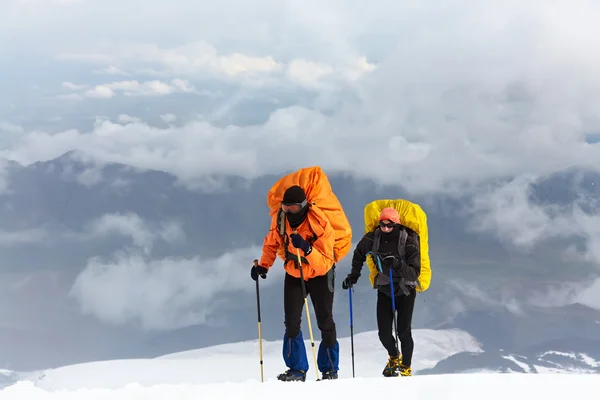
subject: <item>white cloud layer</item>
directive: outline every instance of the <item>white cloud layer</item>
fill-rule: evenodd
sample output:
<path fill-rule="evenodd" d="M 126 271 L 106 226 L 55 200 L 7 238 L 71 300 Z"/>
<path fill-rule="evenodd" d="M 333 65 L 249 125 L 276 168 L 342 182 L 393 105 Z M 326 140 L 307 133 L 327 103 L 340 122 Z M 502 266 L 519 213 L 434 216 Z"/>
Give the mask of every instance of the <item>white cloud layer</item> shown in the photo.
<path fill-rule="evenodd" d="M 509 1 L 466 8 L 455 2 L 429 3 L 394 8 L 407 21 L 397 27 L 403 35 L 379 62 L 377 68 L 351 86 L 355 95 L 337 99 L 342 105 L 332 116 L 300 106 L 283 107 L 272 113 L 268 121 L 260 126 L 220 128 L 197 120 L 185 126 L 160 129 L 142 123 L 125 125 L 103 120 L 90 132 L 67 131 L 57 134 L 27 132 L 16 144 L 3 150 L 2 155 L 25 163 L 51 158 L 69 149 L 82 149 L 105 161 L 115 161 L 172 172 L 188 181 L 223 172 L 251 177 L 318 162 L 330 171 L 351 171 L 354 175 L 392 183 L 401 183 L 416 191 L 436 191 L 502 176 L 525 173 L 546 174 L 571 166 L 599 167 L 600 145 L 586 143 L 583 134 L 600 129 L 600 119 L 596 111 L 600 101 L 600 79 L 596 72 L 600 65 L 600 44 L 590 30 L 599 29 L 591 17 L 600 6 L 586 1 L 576 8 L 562 3 L 536 8 L 534 4 Z M 202 68 L 233 75 L 242 72 L 260 73 L 278 68 L 278 58 L 267 53 L 244 56 L 231 51 L 223 60 L 214 48 L 198 41 L 185 40 L 183 44 L 169 46 L 150 44 L 109 46 L 114 52 L 103 52 L 108 46 L 90 46 L 88 53 L 119 68 L 114 61 L 133 62 L 143 68 L 165 67 L 172 73 L 191 74 Z M 186 87 L 183 83 L 142 83 L 131 80 L 91 87 L 87 95 L 110 96 L 119 90 L 134 94 L 167 93 L 174 87 Z M 331 70 L 319 61 L 300 61 L 304 57 L 288 57 L 287 64 L 300 81 L 330 74 Z M 323 19 L 333 18 L 346 28 L 359 17 L 359 8 L 351 6 L 338 17 L 328 12 Z M 374 10 L 363 10 L 368 21 L 383 3 L 374 2 Z M 345 61 L 350 62 L 359 50 L 347 51 Z M 438 21 L 434 32 L 422 28 Z M 326 25 L 317 20 L 314 34 Z M 323 6 L 333 12 L 341 3 Z M 350 28 L 350 37 L 361 31 Z M 307 14 L 300 14 L 295 21 L 303 20 Z M 286 4 L 296 11 L 295 3 Z"/>
<path fill-rule="evenodd" d="M 51 227 L 40 227 L 32 229 L 11 231 L 0 230 L 0 246 L 16 246 L 22 244 L 52 245 L 64 241 L 78 242 L 89 241 L 118 235 L 130 238 L 132 245 L 145 255 L 150 254 L 156 241 L 160 240 L 173 244 L 185 240 L 186 236 L 180 221 L 168 220 L 159 222 L 145 221 L 137 213 L 120 213 L 106 214 L 87 223 L 82 231 L 57 231 Z"/>
<path fill-rule="evenodd" d="M 85 97 L 105 99 L 114 97 L 119 92 L 126 96 L 162 96 L 174 93 L 196 93 L 194 87 L 184 80 L 178 79 L 174 79 L 169 83 L 164 82 L 157 80 L 148 81 L 140 83 L 136 80 L 130 81 L 119 81 L 90 87 L 84 84 L 80 85 L 69 82 L 63 82 L 63 87 L 69 90 L 81 92 L 82 93 L 72 93 L 58 96 L 70 99 L 80 99 Z"/>
<path fill-rule="evenodd" d="M 565 266 L 569 266 L 569 261 L 582 261 L 600 264 L 600 214 L 594 214 L 586 210 L 599 210 L 600 201 L 596 198 L 583 195 L 568 205 L 543 205 L 537 204 L 531 199 L 532 185 L 538 182 L 534 177 L 522 175 L 508 183 L 477 194 L 472 205 L 466 212 L 470 218 L 470 226 L 473 230 L 481 232 L 491 232 L 501 241 L 505 243 L 527 251 L 540 242 L 549 239 L 560 239 L 566 241 L 570 238 L 576 237 L 585 241 L 585 248 L 583 252 L 577 251 L 572 245 L 567 245 L 567 250 L 564 255 L 565 259 Z M 583 187 L 584 191 L 591 189 Z"/>
<path fill-rule="evenodd" d="M 368 62 L 364 56 L 351 58 L 339 66 L 303 59 L 293 59 L 287 62 L 276 59 L 272 56 L 254 56 L 237 53 L 222 55 L 214 47 L 203 41 L 196 41 L 172 48 L 161 48 L 155 45 L 134 45 L 120 46 L 105 53 L 69 53 L 57 55 L 58 60 L 76 62 L 93 65 L 110 65 L 95 71 L 108 75 L 127 75 L 159 77 L 184 77 L 188 80 L 178 78 L 173 80 L 170 91 L 167 84 L 155 79 L 141 84 L 136 81 L 117 82 L 110 84 L 98 85 L 86 94 L 91 97 L 95 91 L 102 90 L 106 97 L 110 97 L 108 89 L 116 88 L 123 90 L 134 89 L 140 92 L 140 86 L 146 86 L 145 93 L 156 93 L 167 94 L 178 90 L 184 92 L 196 92 L 186 80 L 208 81 L 213 79 L 226 84 L 232 83 L 255 89 L 270 88 L 279 88 L 287 86 L 318 90 L 333 90 L 337 85 L 353 83 L 362 76 L 376 69 L 376 65 Z"/>
<path fill-rule="evenodd" d="M 254 285 L 250 284 L 250 265 L 248 261 L 258 257 L 260 253 L 260 247 L 237 250 L 212 259 L 197 257 L 175 257 L 160 259 L 152 259 L 140 253 L 136 250 L 119 252 L 112 260 L 92 258 L 74 283 L 71 293 L 79 302 L 82 312 L 93 315 L 103 321 L 115 324 L 138 323 L 145 329 L 168 330 L 199 324 L 208 324 L 213 313 L 220 304 L 223 296 L 241 291 L 254 291 Z M 274 267 L 266 280 L 261 280 L 261 285 L 271 285 L 282 274 L 283 268 Z"/>
<path fill-rule="evenodd" d="M 244 248 L 212 258 L 198 256 L 184 257 L 153 258 L 152 251 L 156 242 L 179 243 L 187 237 L 180 222 L 172 220 L 156 222 L 144 220 L 135 213 L 117 213 L 104 215 L 89 222 L 81 232 L 60 233 L 42 228 L 10 232 L 0 231 L 0 246 L 14 246 L 22 244 L 41 244 L 50 246 L 61 240 L 78 242 L 110 237 L 117 235 L 131 239 L 109 258 L 91 257 L 76 278 L 68 295 L 77 301 L 82 312 L 105 322 L 117 325 L 126 324 L 139 324 L 143 329 L 156 330 L 169 330 L 198 324 L 208 325 L 223 300 L 223 295 L 254 290 L 250 275 L 251 260 L 260 258 L 261 247 Z M 282 262 L 278 261 L 269 273 L 269 279 L 260 281 L 263 287 L 278 282 L 283 273 Z"/>
<path fill-rule="evenodd" d="M 175 244 L 185 239 L 186 235 L 180 223 L 171 220 L 158 222 L 145 221 L 134 213 L 104 215 L 89 222 L 81 232 L 59 233 L 42 228 L 23 231 L 9 232 L 0 231 L 0 245 L 14 246 L 25 243 L 36 243 L 50 246 L 61 240 L 79 242 L 118 235 L 132 239 L 130 243 L 124 243 L 122 249 L 106 259 L 99 257 L 91 257 L 74 282 L 69 295 L 77 301 L 82 313 L 94 316 L 101 321 L 117 325 L 126 324 L 137 324 L 147 330 L 169 330 L 198 324 L 203 325 L 210 324 L 213 314 L 222 303 L 224 294 L 253 290 L 249 273 L 252 260 L 260 257 L 261 247 L 245 248 L 213 258 L 194 257 L 173 257 L 154 259 L 151 253 L 157 240 Z M 284 273 L 280 263 L 269 272 L 269 278 L 260 284 L 268 286 Z"/>

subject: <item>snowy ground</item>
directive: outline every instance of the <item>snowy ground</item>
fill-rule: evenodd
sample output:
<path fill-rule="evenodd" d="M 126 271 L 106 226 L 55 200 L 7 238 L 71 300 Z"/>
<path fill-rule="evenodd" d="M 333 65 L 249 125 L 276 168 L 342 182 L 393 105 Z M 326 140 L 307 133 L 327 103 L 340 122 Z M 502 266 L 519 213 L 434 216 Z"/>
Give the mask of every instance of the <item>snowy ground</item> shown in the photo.
<path fill-rule="evenodd" d="M 48 400 L 59 399 L 72 400 L 76 399 L 95 400 L 106 399 L 117 400 L 132 399 L 159 400 L 224 399 L 297 400 L 332 398 L 369 398 L 375 396 L 379 398 L 401 398 L 427 400 L 504 400 L 508 398 L 529 400 L 538 398 L 548 400 L 578 397 L 587 398 L 596 391 L 600 384 L 600 375 L 556 374 L 462 374 L 460 375 L 426 375 L 407 378 L 365 378 L 347 379 L 325 382 L 288 383 L 270 381 L 265 383 L 254 380 L 246 382 L 142 386 L 138 384 L 132 384 L 120 389 L 91 389 L 87 390 L 47 392 L 34 387 L 30 384 L 19 384 L 0 392 L 0 399 Z"/>
<path fill-rule="evenodd" d="M 382 378 L 381 371 L 387 357 L 378 341 L 376 331 L 355 335 L 355 356 L 356 378 L 352 380 L 352 374 L 349 338 L 340 338 L 342 353 L 339 381 L 313 382 L 316 378 L 310 344 L 307 340 L 307 350 L 311 367 L 306 383 L 285 383 L 276 381 L 275 376 L 285 369 L 281 356 L 281 342 L 263 342 L 263 351 L 265 382 L 260 383 L 259 349 L 257 341 L 235 343 L 168 355 L 154 359 L 108 361 L 80 364 L 45 371 L 24 376 L 24 380 L 1 391 L 0 399 L 90 399 L 210 399 L 214 398 L 269 399 L 306 399 L 308 395 L 320 398 L 335 396 L 366 396 L 378 392 L 377 397 L 390 395 L 422 399 L 489 399 L 504 398 L 508 395 L 514 398 L 530 398 L 534 396 L 547 399 L 562 398 L 600 387 L 599 375 L 552 374 L 546 375 L 512 374 L 418 375 L 419 369 L 431 367 L 444 358 L 462 351 L 481 351 L 478 344 L 467 332 L 420 330 L 414 332 L 416 344 L 414 366 L 416 375 L 410 378 Z"/>
<path fill-rule="evenodd" d="M 93 388 L 119 388 L 131 383 L 137 383 L 143 386 L 159 384 L 168 384 L 242 382 L 253 379 L 260 379 L 259 350 L 258 340 L 234 343 L 171 354 L 153 359 L 139 359 L 86 363 L 49 370 L 27 376 L 41 388 L 50 390 L 63 389 L 75 390 L 82 387 Z M 420 369 L 434 366 L 437 362 L 453 354 L 465 351 L 480 351 L 479 345 L 467 332 L 451 330 L 442 331 L 428 330 L 416 330 L 413 334 L 415 342 L 414 365 L 415 374 Z M 376 331 L 354 335 L 356 377 L 379 377 L 388 357 L 380 343 Z M 264 379 L 273 378 L 286 369 L 282 357 L 282 341 L 269 342 L 263 341 Z M 339 338 L 341 354 L 339 378 L 352 378 L 351 349 L 349 338 Z M 307 376 L 310 380 L 316 380 L 310 341 L 306 340 L 307 353 L 310 369 Z"/>

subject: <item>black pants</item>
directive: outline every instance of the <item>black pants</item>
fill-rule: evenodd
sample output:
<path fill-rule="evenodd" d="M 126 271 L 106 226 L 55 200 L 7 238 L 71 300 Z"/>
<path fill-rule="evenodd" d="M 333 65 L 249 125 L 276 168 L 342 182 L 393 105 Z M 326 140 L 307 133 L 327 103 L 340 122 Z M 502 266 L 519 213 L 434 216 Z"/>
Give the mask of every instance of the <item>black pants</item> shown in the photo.
<path fill-rule="evenodd" d="M 328 347 L 334 345 L 336 341 L 336 327 L 333 318 L 333 304 L 334 294 L 329 288 L 328 279 L 330 279 L 329 275 L 316 277 L 305 281 L 305 285 L 307 296 L 310 295 L 318 327 L 321 332 L 321 339 L 324 345 Z M 286 273 L 284 283 L 284 319 L 286 335 L 291 338 L 295 337 L 300 333 L 301 327 L 301 321 L 304 304 L 304 299 L 301 284 L 301 279 L 293 277 Z"/>
<path fill-rule="evenodd" d="M 397 327 L 398 337 L 401 344 L 402 364 L 406 366 L 411 365 L 414 346 L 411 325 L 416 296 L 416 291 L 412 289 L 409 296 L 401 295 L 395 297 L 395 303 L 397 314 Z M 377 299 L 377 319 L 379 339 L 388 352 L 389 356 L 394 356 L 398 355 L 395 338 L 393 330 L 393 316 L 392 301 L 391 297 L 378 290 Z"/>

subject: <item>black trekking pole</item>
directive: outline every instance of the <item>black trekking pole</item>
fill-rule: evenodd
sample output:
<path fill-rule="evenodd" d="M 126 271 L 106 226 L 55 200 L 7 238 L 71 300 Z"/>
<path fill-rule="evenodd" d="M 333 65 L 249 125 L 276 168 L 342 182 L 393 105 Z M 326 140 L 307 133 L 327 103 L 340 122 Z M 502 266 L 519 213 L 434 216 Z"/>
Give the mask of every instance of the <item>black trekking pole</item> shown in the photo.
<path fill-rule="evenodd" d="M 395 298 L 394 287 L 392 277 L 392 268 L 390 268 L 389 276 L 390 280 L 391 295 L 392 303 L 392 308 L 395 337 L 395 341 L 396 349 L 399 356 L 400 353 L 398 343 L 397 321 Z"/>
<path fill-rule="evenodd" d="M 351 350 L 352 370 L 353 378 L 355 377 L 355 373 L 354 352 L 353 331 L 353 318 L 352 297 L 352 293 L 354 289 L 353 285 L 350 286 L 349 295 L 350 324 L 351 344 Z"/>
<path fill-rule="evenodd" d="M 261 382 L 264 382 L 263 359 L 262 338 L 261 319 L 260 306 L 259 283 L 257 278 L 256 281 L 256 297 L 257 301 L 258 323 L 259 346 L 259 354 L 261 377 Z M 254 260 L 254 265 L 258 267 L 258 260 Z"/>

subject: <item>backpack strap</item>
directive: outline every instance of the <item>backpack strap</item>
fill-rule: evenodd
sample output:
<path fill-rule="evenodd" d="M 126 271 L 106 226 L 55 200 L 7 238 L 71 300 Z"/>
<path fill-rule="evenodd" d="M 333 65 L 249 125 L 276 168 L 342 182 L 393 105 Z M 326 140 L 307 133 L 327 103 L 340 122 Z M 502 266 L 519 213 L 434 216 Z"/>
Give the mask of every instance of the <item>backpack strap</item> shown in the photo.
<path fill-rule="evenodd" d="M 398 251 L 401 256 L 401 261 L 404 261 L 405 249 L 405 244 L 408 237 L 408 232 L 404 229 L 403 228 L 401 234 L 400 239 L 398 245 Z M 421 286 L 419 281 L 417 277 L 417 280 L 409 283 L 414 284 L 421 290 Z M 419 239 L 419 237 L 417 233 L 417 242 L 419 246 L 418 237 Z"/>
<path fill-rule="evenodd" d="M 380 240 L 381 240 L 380 236 L 381 232 L 379 228 L 380 227 L 377 227 L 374 233 L 373 244 L 371 252 L 372 257 L 374 262 L 377 263 L 380 272 L 382 272 L 378 254 L 378 250 L 380 245 Z"/>
<path fill-rule="evenodd" d="M 282 209 L 279 209 L 277 217 L 277 223 L 279 230 L 280 236 L 283 238 L 285 235 L 285 229 L 286 225 L 285 216 Z"/>
<path fill-rule="evenodd" d="M 408 234 L 406 230 L 402 228 L 400 231 L 400 236 L 398 242 L 398 253 L 401 261 L 403 261 L 405 256 L 405 245 L 407 240 Z"/>

